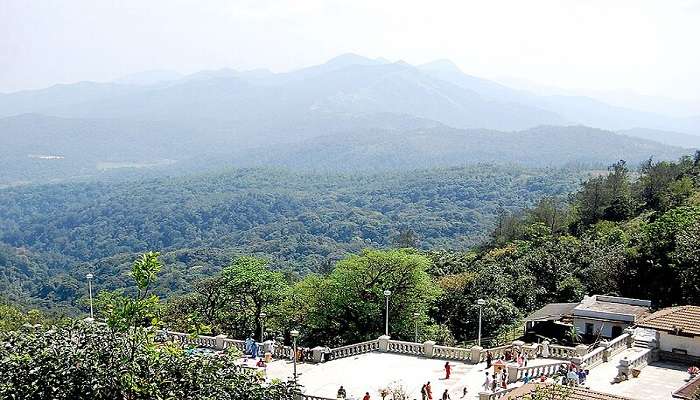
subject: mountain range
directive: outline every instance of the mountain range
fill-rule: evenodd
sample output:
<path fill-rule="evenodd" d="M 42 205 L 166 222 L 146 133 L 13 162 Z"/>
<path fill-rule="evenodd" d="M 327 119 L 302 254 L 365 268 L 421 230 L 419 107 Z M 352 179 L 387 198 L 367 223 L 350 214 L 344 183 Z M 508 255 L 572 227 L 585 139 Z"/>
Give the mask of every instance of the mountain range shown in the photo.
<path fill-rule="evenodd" d="M 183 75 L 170 71 L 152 71 L 121 78 L 113 83 L 83 82 L 0 95 L 0 168 L 0 184 L 94 174 L 106 168 L 129 168 L 159 165 L 196 167 L 203 164 L 247 166 L 262 163 L 317 169 L 357 166 L 370 169 L 415 166 L 443 166 L 485 161 L 497 161 L 543 165 L 560 165 L 568 163 L 609 163 L 621 158 L 637 162 L 649 157 L 674 158 L 700 146 L 700 117 L 674 117 L 615 106 L 585 96 L 539 95 L 466 74 L 446 59 L 416 66 L 346 54 L 322 64 L 286 73 L 275 73 L 265 70 L 240 71 L 225 69 Z"/>

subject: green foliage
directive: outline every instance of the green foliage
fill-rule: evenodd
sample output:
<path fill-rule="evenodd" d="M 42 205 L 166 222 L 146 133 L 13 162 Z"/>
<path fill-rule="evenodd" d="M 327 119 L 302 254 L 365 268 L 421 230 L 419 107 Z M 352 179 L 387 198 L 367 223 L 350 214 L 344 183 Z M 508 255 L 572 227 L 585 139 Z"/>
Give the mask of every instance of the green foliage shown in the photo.
<path fill-rule="evenodd" d="M 96 290 L 126 289 L 127 293 L 137 291 L 129 272 L 135 257 L 150 249 L 160 249 L 164 265 L 159 280 L 150 290 L 161 297 L 190 291 L 192 281 L 213 275 L 240 255 L 265 256 L 273 269 L 299 275 L 328 272 L 335 261 L 366 248 L 405 247 L 467 249 L 487 238 L 500 204 L 508 204 L 507 212 L 532 204 L 545 195 L 562 196 L 574 188 L 584 171 L 573 169 L 529 169 L 511 166 L 477 165 L 461 168 L 354 175 L 285 172 L 272 170 L 234 170 L 219 174 L 113 183 L 72 183 L 0 189 L 0 288 L 13 302 L 24 298 L 43 308 L 59 304 L 78 308 L 87 294 L 85 273 L 94 272 Z"/>
<path fill-rule="evenodd" d="M 170 328 L 188 331 L 199 330 L 205 325 L 214 333 L 225 332 L 234 337 L 241 337 L 253 335 L 257 338 L 261 331 L 262 313 L 274 315 L 273 305 L 279 304 L 287 290 L 287 284 L 281 273 L 270 271 L 267 260 L 253 257 L 240 257 L 235 259 L 231 266 L 224 268 L 218 275 L 195 282 L 193 293 L 173 300 L 167 305 L 165 312 L 165 321 Z"/>
<path fill-rule="evenodd" d="M 0 368 L 3 372 L 3 378 L 0 382 L 0 398 L 50 400 L 97 399 L 179 399 L 284 400 L 291 399 L 288 388 L 281 384 L 260 384 L 257 379 L 233 365 L 235 358 L 224 353 L 217 357 L 191 355 L 175 344 L 158 345 L 153 343 L 151 335 L 139 328 L 133 332 L 116 333 L 104 326 L 79 322 L 68 326 L 47 331 L 34 330 L 0 333 Z"/>

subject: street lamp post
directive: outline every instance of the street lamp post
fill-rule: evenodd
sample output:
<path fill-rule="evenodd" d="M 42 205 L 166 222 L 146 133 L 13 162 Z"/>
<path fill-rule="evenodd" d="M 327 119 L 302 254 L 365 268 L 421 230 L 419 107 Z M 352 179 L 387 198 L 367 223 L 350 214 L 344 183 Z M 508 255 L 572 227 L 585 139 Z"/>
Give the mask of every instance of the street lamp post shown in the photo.
<path fill-rule="evenodd" d="M 293 329 L 290 333 L 291 336 L 293 341 L 293 375 L 294 387 L 296 391 L 297 385 L 297 338 L 299 335 L 299 331 Z"/>
<path fill-rule="evenodd" d="M 92 273 L 87 273 L 86 277 L 88 281 L 89 291 L 90 311 L 90 318 L 94 320 L 93 305 L 92 289 L 92 285 L 91 283 L 94 276 Z"/>
<path fill-rule="evenodd" d="M 391 294 L 391 290 L 385 290 L 383 293 L 385 297 L 385 335 L 389 337 L 389 298 Z"/>
<path fill-rule="evenodd" d="M 414 317 L 415 329 L 415 343 L 418 343 L 418 321 L 420 314 L 419 312 L 414 312 L 413 317 Z"/>
<path fill-rule="evenodd" d="M 267 315 L 265 312 L 261 312 L 260 315 L 260 342 L 263 343 L 264 341 L 264 333 L 265 323 L 265 319 Z"/>
<path fill-rule="evenodd" d="M 477 302 L 479 309 L 478 333 L 478 338 L 477 345 L 481 347 L 481 342 L 482 322 L 482 308 L 484 304 L 485 306 L 486 301 L 482 299 L 478 299 Z"/>

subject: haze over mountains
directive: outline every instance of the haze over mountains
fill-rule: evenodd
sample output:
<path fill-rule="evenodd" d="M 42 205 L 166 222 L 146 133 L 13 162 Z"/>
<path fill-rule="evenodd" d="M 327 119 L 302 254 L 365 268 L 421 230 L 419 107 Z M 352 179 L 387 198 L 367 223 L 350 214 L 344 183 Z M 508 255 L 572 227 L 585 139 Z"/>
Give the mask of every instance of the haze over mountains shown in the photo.
<path fill-rule="evenodd" d="M 520 163 L 539 166 L 578 163 L 605 164 L 621 159 L 634 163 L 648 158 L 673 159 L 700 145 L 700 117 L 674 117 L 614 106 L 588 97 L 556 95 L 542 96 L 465 74 L 446 59 L 418 66 L 345 54 L 323 64 L 285 73 L 275 73 L 265 70 L 239 71 L 228 69 L 201 72 L 185 76 L 171 71 L 151 71 L 107 83 L 85 82 L 0 95 L 0 168 L 0 184 L 91 175 L 102 169 L 159 166 L 197 170 L 205 165 L 224 166 L 280 165 L 293 168 L 316 169 L 342 169 L 409 168 L 457 165 L 486 161 Z"/>

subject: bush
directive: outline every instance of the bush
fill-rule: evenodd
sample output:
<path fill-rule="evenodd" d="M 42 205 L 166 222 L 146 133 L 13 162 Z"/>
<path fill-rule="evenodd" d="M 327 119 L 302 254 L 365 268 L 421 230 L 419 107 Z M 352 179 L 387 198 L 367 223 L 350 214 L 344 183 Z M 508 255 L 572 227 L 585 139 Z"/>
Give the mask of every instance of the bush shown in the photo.
<path fill-rule="evenodd" d="M 3 378 L 0 382 L 0 399 L 95 399 L 189 399 L 284 400 L 291 399 L 290 389 L 286 384 L 263 383 L 234 365 L 234 358 L 226 354 L 211 356 L 189 354 L 178 345 L 171 343 L 161 345 L 153 342 L 150 330 L 138 328 L 126 333 L 119 333 L 103 325 L 76 322 L 63 328 L 48 330 L 13 331 L 0 334 L 0 369 L 3 373 Z"/>

